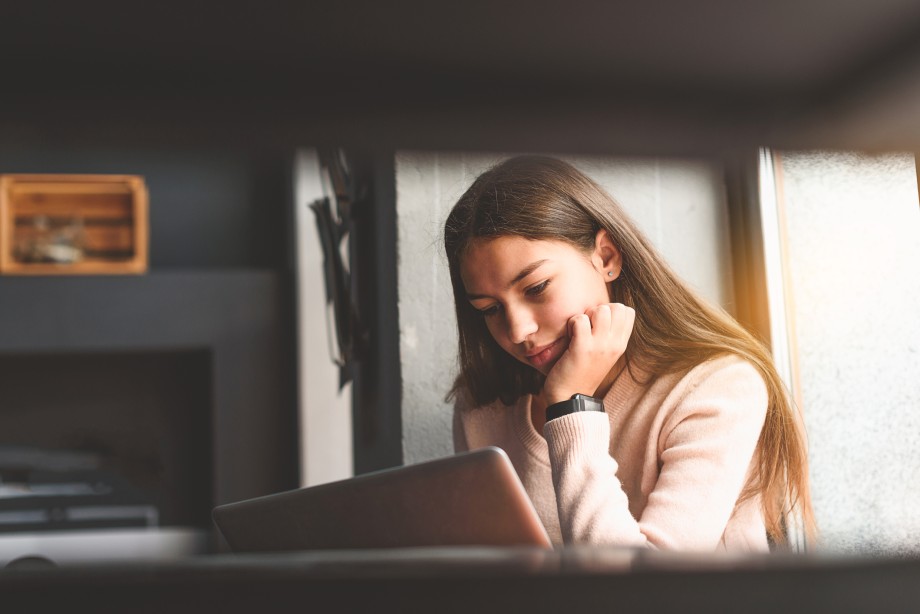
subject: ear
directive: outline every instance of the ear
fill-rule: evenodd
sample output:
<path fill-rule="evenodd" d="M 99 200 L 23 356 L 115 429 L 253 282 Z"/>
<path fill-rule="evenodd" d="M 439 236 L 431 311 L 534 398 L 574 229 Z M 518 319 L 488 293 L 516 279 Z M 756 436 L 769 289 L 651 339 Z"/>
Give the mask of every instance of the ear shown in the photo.
<path fill-rule="evenodd" d="M 600 229 L 597 233 L 595 239 L 595 248 L 592 254 L 591 259 L 594 266 L 603 276 L 606 282 L 611 282 L 619 277 L 622 269 L 622 256 L 620 250 L 613 242 L 608 232 L 604 229 Z"/>

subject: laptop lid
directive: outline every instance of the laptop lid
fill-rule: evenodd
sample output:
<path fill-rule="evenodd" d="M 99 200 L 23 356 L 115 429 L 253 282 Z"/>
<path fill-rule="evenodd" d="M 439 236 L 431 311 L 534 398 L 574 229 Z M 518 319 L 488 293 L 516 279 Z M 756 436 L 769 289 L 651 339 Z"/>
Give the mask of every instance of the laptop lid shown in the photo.
<path fill-rule="evenodd" d="M 552 548 L 549 538 L 506 453 L 499 448 L 487 447 L 427 462 L 381 471 L 331 483 L 279 493 L 215 507 L 212 518 L 231 549 L 236 552 L 260 552 L 327 549 L 357 549 L 473 545 L 502 546 L 528 545 Z"/>

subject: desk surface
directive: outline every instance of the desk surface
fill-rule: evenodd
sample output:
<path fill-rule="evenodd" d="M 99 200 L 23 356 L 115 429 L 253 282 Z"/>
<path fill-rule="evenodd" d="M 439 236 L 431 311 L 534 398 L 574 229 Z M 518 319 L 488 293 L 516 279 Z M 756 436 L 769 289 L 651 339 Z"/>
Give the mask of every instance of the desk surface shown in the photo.
<path fill-rule="evenodd" d="M 212 555 L 154 564 L 98 564 L 52 568 L 25 567 L 0 571 L 0 593 L 6 611 L 65 611 L 79 604 L 81 610 L 100 612 L 243 612 L 247 613 L 329 611 L 545 612 L 646 611 L 715 612 L 797 612 L 920 611 L 920 558 L 864 559 L 783 555 L 750 556 L 684 555 L 616 549 L 580 548 L 552 551 L 534 549 L 448 548 L 297 553 L 266 555 Z"/>

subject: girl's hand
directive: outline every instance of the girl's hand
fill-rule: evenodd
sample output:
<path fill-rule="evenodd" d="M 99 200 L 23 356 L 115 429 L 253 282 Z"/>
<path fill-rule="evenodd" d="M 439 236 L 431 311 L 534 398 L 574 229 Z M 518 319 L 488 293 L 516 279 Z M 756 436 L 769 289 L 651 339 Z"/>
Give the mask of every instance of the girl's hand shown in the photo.
<path fill-rule="evenodd" d="M 569 399 L 575 393 L 594 395 L 625 351 L 632 331 L 635 319 L 635 310 L 620 303 L 606 303 L 590 309 L 584 314 L 573 316 L 568 322 L 569 346 L 548 373 L 544 386 L 544 397 L 547 405 Z"/>

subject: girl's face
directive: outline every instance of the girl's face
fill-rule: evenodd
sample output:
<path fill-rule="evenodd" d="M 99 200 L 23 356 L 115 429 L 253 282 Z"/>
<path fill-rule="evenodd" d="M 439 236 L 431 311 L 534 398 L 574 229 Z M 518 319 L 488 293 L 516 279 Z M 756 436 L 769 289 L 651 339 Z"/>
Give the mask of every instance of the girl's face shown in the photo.
<path fill-rule="evenodd" d="M 553 240 L 531 240 L 513 236 L 473 241 L 461 262 L 461 275 L 468 299 L 473 307 L 482 313 L 489 331 L 498 344 L 513 357 L 546 375 L 567 348 L 569 340 L 568 321 L 573 316 L 585 313 L 590 308 L 610 302 L 607 283 L 618 277 L 620 270 L 620 254 L 609 240 L 605 231 L 599 231 L 595 252 L 585 253 L 565 242 Z"/>

